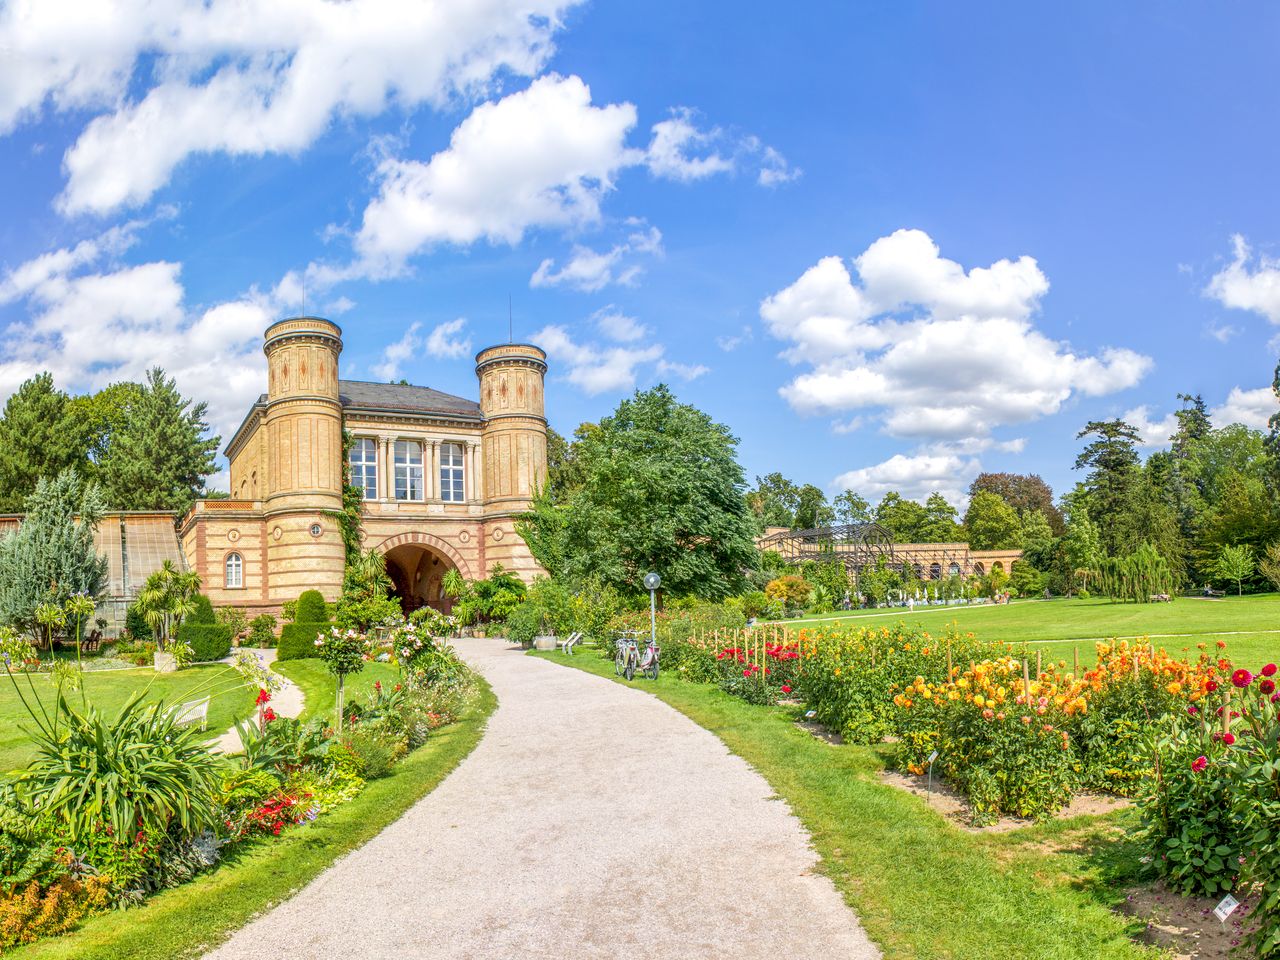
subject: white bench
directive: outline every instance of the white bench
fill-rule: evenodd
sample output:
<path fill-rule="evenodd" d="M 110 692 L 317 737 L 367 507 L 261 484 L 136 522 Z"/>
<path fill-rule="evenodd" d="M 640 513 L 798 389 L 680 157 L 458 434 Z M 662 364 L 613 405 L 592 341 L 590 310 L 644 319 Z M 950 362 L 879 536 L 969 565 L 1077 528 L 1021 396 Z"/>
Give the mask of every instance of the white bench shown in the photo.
<path fill-rule="evenodd" d="M 573 647 L 581 641 L 582 637 L 582 632 L 575 632 L 563 640 L 558 641 L 558 646 L 566 655 L 572 655 Z"/>
<path fill-rule="evenodd" d="M 210 697 L 207 696 L 198 700 L 183 703 L 174 708 L 176 725 L 186 725 L 199 721 L 201 730 L 205 731 L 207 727 L 207 720 Z"/>

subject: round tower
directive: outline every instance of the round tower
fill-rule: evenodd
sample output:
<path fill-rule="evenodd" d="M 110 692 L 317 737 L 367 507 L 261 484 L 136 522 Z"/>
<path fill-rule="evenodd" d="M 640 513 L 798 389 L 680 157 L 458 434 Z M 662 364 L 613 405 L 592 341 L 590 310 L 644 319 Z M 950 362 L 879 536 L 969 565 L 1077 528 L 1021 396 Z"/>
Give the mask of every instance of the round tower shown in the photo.
<path fill-rule="evenodd" d="M 279 602 L 296 598 L 304 589 L 317 588 L 331 601 L 340 593 L 345 559 L 340 531 L 331 514 L 342 509 L 342 414 L 338 388 L 338 359 L 342 348 L 341 329 L 330 321 L 310 316 L 280 320 L 266 329 L 264 349 L 268 362 L 268 394 L 262 429 L 266 431 L 267 489 L 264 499 L 269 592 Z"/>
<path fill-rule="evenodd" d="M 482 440 L 483 479 L 481 496 L 489 513 L 518 513 L 529 508 L 535 490 L 545 485 L 547 470 L 547 426 L 544 403 L 544 380 L 547 368 L 545 351 L 531 344 L 504 344 L 483 349 L 476 357 L 476 373 L 479 380 L 481 412 L 485 418 Z"/>

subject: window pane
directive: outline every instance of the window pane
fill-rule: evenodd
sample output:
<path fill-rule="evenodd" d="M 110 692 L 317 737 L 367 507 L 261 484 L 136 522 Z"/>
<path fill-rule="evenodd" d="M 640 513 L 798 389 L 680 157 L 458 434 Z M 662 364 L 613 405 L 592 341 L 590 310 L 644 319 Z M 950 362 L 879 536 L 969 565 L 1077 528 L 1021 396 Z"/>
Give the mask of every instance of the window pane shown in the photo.
<path fill-rule="evenodd" d="M 463 448 L 461 444 L 446 443 L 441 445 L 440 483 L 441 499 L 447 502 L 462 502 L 464 498 L 463 457 Z"/>
<path fill-rule="evenodd" d="M 242 559 L 240 555 L 236 553 L 232 553 L 227 557 L 225 565 L 225 586 L 228 588 L 240 588 L 242 585 Z"/>
<path fill-rule="evenodd" d="M 376 441 L 369 438 L 360 438 L 353 443 L 350 455 L 350 483 L 361 489 L 365 499 L 375 499 L 377 495 L 377 468 Z"/>
<path fill-rule="evenodd" d="M 395 497 L 401 500 L 424 500 L 423 448 L 420 443 L 413 441 L 396 441 L 395 446 Z"/>

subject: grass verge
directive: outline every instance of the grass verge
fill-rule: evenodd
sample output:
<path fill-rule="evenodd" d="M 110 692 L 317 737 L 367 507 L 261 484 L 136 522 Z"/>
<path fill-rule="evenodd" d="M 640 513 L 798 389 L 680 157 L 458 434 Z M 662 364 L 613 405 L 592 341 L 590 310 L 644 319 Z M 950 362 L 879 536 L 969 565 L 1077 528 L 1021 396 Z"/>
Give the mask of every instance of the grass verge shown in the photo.
<path fill-rule="evenodd" d="M 289 898 L 338 858 L 367 842 L 441 782 L 476 745 L 497 700 L 482 678 L 479 697 L 460 722 L 436 731 L 426 743 L 394 766 L 389 777 L 370 782 L 359 796 L 306 826 L 292 829 L 275 840 L 243 848 L 213 872 L 179 888 L 158 894 L 140 908 L 95 916 L 71 934 L 33 944 L 7 955 L 14 960 L 167 960 L 200 956 L 256 915 Z M 287 945 L 267 945 L 264 955 L 288 954 Z"/>
<path fill-rule="evenodd" d="M 1139 850 L 1123 838 L 1133 827 L 1130 813 L 1034 826 L 1001 835 L 966 833 L 948 822 L 918 798 L 880 783 L 875 776 L 883 766 L 882 754 L 868 747 L 830 745 L 797 728 L 794 709 L 754 707 L 715 688 L 664 676 L 656 682 L 633 681 L 713 733 L 763 775 L 808 829 L 821 859 L 820 869 L 834 881 L 889 960 L 960 958 L 979 960 L 1122 960 L 1158 955 L 1130 940 L 1131 926 L 1109 908 L 1123 898 L 1119 887 L 1137 874 Z M 567 657 L 558 652 L 535 655 L 614 680 L 612 663 L 591 655 Z"/>
<path fill-rule="evenodd" d="M 308 721 L 322 715 L 332 722 L 336 707 L 336 681 L 321 659 L 297 659 L 272 663 L 272 670 L 288 678 L 299 686 L 304 696 L 304 709 L 300 719 Z M 366 703 L 371 699 L 374 683 L 380 681 L 384 687 L 394 686 L 401 678 L 398 666 L 374 661 L 366 664 L 361 673 L 346 677 L 344 697 L 347 702 L 357 698 Z"/>

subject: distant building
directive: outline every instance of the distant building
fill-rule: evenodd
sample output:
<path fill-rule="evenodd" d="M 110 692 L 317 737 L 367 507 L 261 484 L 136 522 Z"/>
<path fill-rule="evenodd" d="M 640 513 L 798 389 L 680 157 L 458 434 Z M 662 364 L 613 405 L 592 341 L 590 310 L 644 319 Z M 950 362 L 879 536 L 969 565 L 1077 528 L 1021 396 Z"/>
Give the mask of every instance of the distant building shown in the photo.
<path fill-rule="evenodd" d="M 344 431 L 350 443 L 347 458 L 350 482 L 362 491 L 362 547 L 383 553 L 396 595 L 407 612 L 425 604 L 448 610 L 440 580 L 452 568 L 469 580 L 486 577 L 499 563 L 528 581 L 541 570 L 513 525 L 546 477 L 545 352 L 529 344 L 505 344 L 484 349 L 475 357 L 480 401 L 453 396 L 426 387 L 341 380 L 339 374 L 341 328 L 321 317 L 283 319 L 266 329 L 264 348 L 268 359 L 268 391 L 257 400 L 225 448 L 230 465 L 231 498 L 198 500 L 177 527 L 186 565 L 199 572 L 212 603 L 272 612 L 312 587 L 333 601 L 342 590 L 344 548 L 336 515 L 342 510 Z"/>

